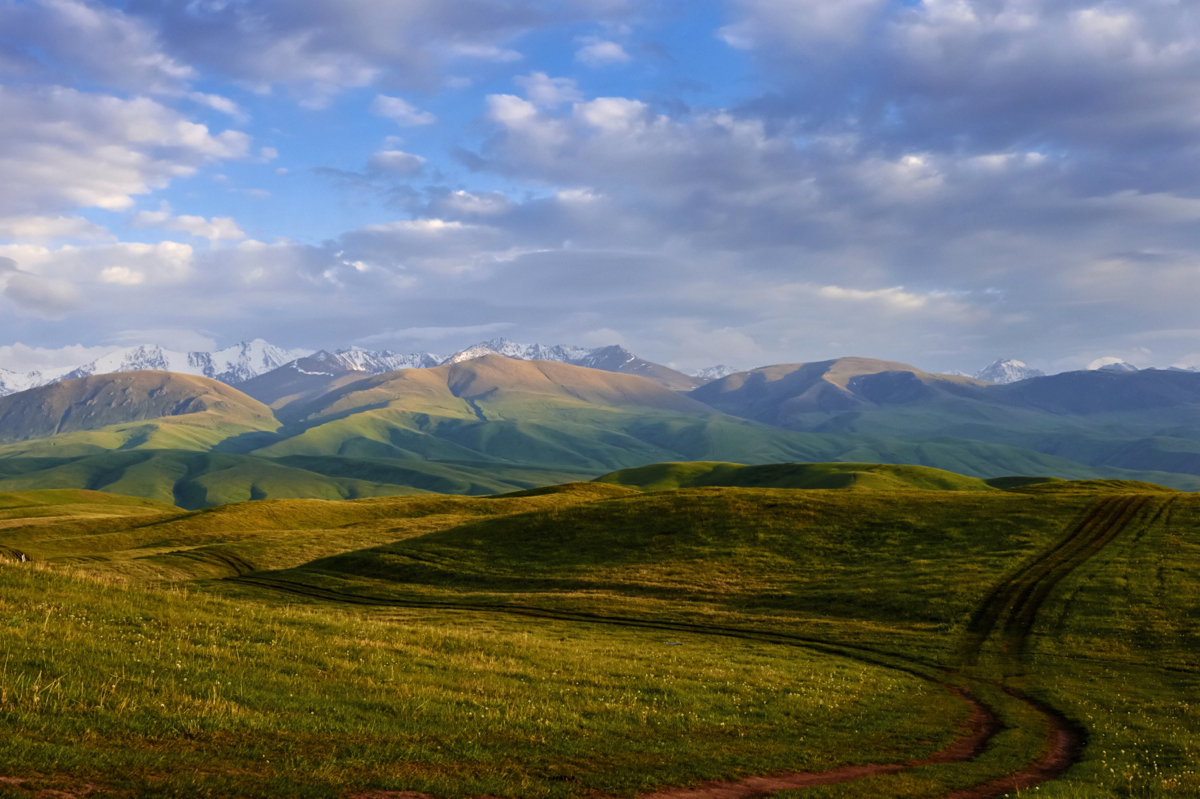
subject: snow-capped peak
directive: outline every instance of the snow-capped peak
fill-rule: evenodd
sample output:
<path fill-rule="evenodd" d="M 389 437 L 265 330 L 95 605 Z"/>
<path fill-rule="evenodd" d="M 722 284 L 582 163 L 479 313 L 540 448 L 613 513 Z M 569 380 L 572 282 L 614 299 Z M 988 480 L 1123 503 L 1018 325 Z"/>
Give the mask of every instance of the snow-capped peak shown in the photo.
<path fill-rule="evenodd" d="M 356 347 L 337 351 L 332 357 L 345 368 L 355 371 L 362 371 L 375 374 L 401 369 L 416 368 L 429 368 L 440 364 L 442 360 L 439 356 L 426 352 L 402 354 L 386 350 L 378 351 L 370 351 Z"/>
<path fill-rule="evenodd" d="M 1087 367 L 1087 370 L 1094 371 L 1101 371 L 1122 373 L 1140 371 L 1137 367 L 1127 362 L 1120 358 L 1111 356 L 1107 356 L 1093 360 Z"/>
<path fill-rule="evenodd" d="M 482 342 L 455 353 L 443 361 L 444 364 L 454 364 L 491 354 L 496 354 L 511 358 L 523 360 L 545 360 L 572 363 L 587 357 L 592 351 L 581 347 L 561 345 L 549 346 L 538 344 L 527 345 L 514 342 L 504 338 L 498 338 Z"/>
<path fill-rule="evenodd" d="M 974 375 L 976 379 L 994 383 L 1007 384 L 1045 375 L 1042 371 L 1028 366 L 1025 362 L 1014 359 L 1001 359 L 993 362 Z"/>
<path fill-rule="evenodd" d="M 157 345 L 140 345 L 116 348 L 89 362 L 71 367 L 15 372 L 0 369 L 0 396 L 66 379 L 139 370 L 161 370 L 208 377 L 233 385 L 273 370 L 308 353 L 308 350 L 290 350 L 277 347 L 261 339 L 255 339 L 213 352 L 198 351 L 184 352 L 171 350 Z"/>
<path fill-rule="evenodd" d="M 724 364 L 713 365 L 690 373 L 690 375 L 705 381 L 714 381 L 726 377 L 738 371 Z"/>

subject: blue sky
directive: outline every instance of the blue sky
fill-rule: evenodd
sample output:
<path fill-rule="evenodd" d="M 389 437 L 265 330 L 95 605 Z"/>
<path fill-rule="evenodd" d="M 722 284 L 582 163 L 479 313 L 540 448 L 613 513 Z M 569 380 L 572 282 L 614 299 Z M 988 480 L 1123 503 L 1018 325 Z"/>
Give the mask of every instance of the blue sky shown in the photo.
<path fill-rule="evenodd" d="M 686 4 L 613 0 L 190 0 L 0 0 L 0 367 L 21 368 L 132 342 L 196 349 L 259 336 L 286 347 L 366 347 L 445 353 L 494 335 L 545 343 L 624 344 L 645 357 L 689 370 L 721 362 L 740 367 L 861 355 L 906 361 L 928 369 L 972 371 L 999 357 L 1017 357 L 1048 370 L 1076 368 L 1105 356 L 1145 365 L 1200 364 L 1200 10 L 1181 0 L 1005 0 L 716 0 Z"/>

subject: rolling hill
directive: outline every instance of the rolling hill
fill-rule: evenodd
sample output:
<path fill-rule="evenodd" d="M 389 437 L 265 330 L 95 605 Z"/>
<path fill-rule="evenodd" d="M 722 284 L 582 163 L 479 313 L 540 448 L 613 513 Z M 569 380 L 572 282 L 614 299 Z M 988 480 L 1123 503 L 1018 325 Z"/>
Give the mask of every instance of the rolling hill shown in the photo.
<path fill-rule="evenodd" d="M 397 794 L 577 797 L 625 795 L 685 798 L 697 786 L 743 795 L 770 783 L 782 789 L 834 785 L 833 795 L 985 797 L 1037 790 L 1052 795 L 1195 796 L 1197 644 L 1200 501 L 1193 495 L 1111 481 L 980 481 L 930 470 L 857 464 L 749 465 L 660 464 L 623 475 L 653 491 L 594 481 L 488 497 L 413 496 L 352 501 L 266 500 L 190 512 L 141 500 L 74 492 L 0 493 L 0 647 L 14 656 L 5 662 L 3 771 L 9 794 L 316 796 Z M 704 485 L 667 490 L 663 482 L 819 483 L 842 475 L 842 489 Z"/>
<path fill-rule="evenodd" d="M 207 449 L 234 435 L 275 430 L 280 425 L 269 408 L 233 388 L 210 378 L 155 371 L 136 371 L 73 379 L 0 398 L 0 445 L 56 437 L 63 451 L 130 449 L 134 448 Z"/>
<path fill-rule="evenodd" d="M 483 494 L 525 489 L 669 461 L 716 461 L 753 464 L 818 462 L 885 463 L 945 469 L 979 478 L 1025 475 L 1143 480 L 1189 489 L 1200 488 L 1200 428 L 1196 424 L 1200 374 L 1113 373 L 1059 376 L 999 386 L 964 378 L 928 374 L 897 363 L 856 359 L 774 367 L 730 376 L 684 395 L 648 378 L 557 362 L 520 360 L 489 354 L 432 368 L 407 369 L 364 377 L 356 369 L 326 375 L 318 393 L 304 388 L 277 397 L 273 408 L 212 379 L 159 372 L 130 372 L 73 380 L 0 398 L 0 489 L 81 488 L 139 495 L 190 508 L 269 497 L 355 498 L 426 491 Z M 850 467 L 805 479 L 872 482 L 897 477 Z M 740 474 L 741 485 L 772 485 L 773 477 L 751 471 Z M 1104 395 L 1080 399 L 1075 392 Z"/>
<path fill-rule="evenodd" d="M 595 479 L 600 482 L 658 491 L 709 486 L 811 489 L 926 490 L 989 491 L 996 489 L 985 481 L 942 470 L 919 466 L 866 463 L 800 463 L 751 465 L 710 462 L 686 462 L 657 464 L 614 472 Z"/>
<path fill-rule="evenodd" d="M 965 447 L 985 443 L 1034 452 L 1083 465 L 1099 472 L 1110 470 L 1158 472 L 1150 479 L 1184 487 L 1193 486 L 1192 476 L 1200 475 L 1200 373 L 1166 370 L 1072 372 L 997 385 L 954 376 L 932 375 L 902 364 L 851 358 L 810 364 L 781 365 L 736 374 L 700 387 L 688 395 L 730 414 L 797 431 L 894 438 L 910 442 L 959 441 Z M 931 464 L 962 471 L 963 464 L 947 462 Z M 896 460 L 868 456 L 865 460 Z"/>

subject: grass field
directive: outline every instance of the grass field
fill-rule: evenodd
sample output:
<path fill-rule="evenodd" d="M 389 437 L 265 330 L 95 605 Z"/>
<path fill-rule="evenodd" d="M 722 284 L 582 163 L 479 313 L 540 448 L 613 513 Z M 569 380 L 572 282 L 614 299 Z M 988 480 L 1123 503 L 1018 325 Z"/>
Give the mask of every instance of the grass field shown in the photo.
<path fill-rule="evenodd" d="M 711 780 L 854 767 L 854 781 L 781 792 L 798 796 L 985 796 L 1017 790 L 1000 781 L 1046 759 L 1047 742 L 1083 728 L 1062 774 L 1036 787 L 1037 796 L 1174 796 L 1200 793 L 1200 665 L 1200 498 L 1133 482 L 983 481 L 928 471 L 855 465 L 742 472 L 728 464 L 685 464 L 497 497 L 410 496 L 349 501 L 271 500 L 187 512 L 162 504 L 83 491 L 0 493 L 0 691 L 0 793 L 25 796 L 49 789 L 77 795 L 375 795 L 368 791 L 417 791 L 442 796 L 631 796 Z M 779 488 L 788 481 L 834 481 L 845 488 Z M 979 746 L 948 753 L 976 725 Z"/>

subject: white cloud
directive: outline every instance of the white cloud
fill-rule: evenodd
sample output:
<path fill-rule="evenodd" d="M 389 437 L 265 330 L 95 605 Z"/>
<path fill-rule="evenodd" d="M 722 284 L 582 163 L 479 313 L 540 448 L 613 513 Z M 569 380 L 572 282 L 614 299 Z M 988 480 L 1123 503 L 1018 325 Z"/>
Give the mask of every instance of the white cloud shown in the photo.
<path fill-rule="evenodd" d="M 0 367 L 17 372 L 44 370 L 50 371 L 73 368 L 80 364 L 89 362 L 112 352 L 114 348 L 110 346 L 93 346 L 73 345 L 57 348 L 50 348 L 31 346 L 18 342 L 13 344 L 0 346 Z"/>
<path fill-rule="evenodd" d="M 450 52 L 455 56 L 482 60 L 500 63 L 512 63 L 523 59 L 522 54 L 515 50 L 501 47 L 491 44 L 465 43 L 450 44 Z"/>
<path fill-rule="evenodd" d="M 510 128 L 521 127 L 524 123 L 539 121 L 538 107 L 532 102 L 512 95 L 503 94 L 487 96 L 488 117 Z"/>
<path fill-rule="evenodd" d="M 0 237 L 21 242 L 43 242 L 56 239 L 97 240 L 115 239 L 114 235 L 106 228 L 81 217 L 20 215 L 0 218 Z"/>
<path fill-rule="evenodd" d="M 0 245 L 0 257 L 10 258 L 22 271 L 50 280 L 60 280 L 79 285 L 95 282 L 131 285 L 138 283 L 165 285 L 179 283 L 191 277 L 195 251 L 189 245 L 172 242 L 153 244 L 121 242 L 91 246 L 66 245 L 58 248 L 30 245 Z"/>
<path fill-rule="evenodd" d="M 497 192 L 488 192 L 478 193 L 461 190 L 456 190 L 436 199 L 431 206 L 444 214 L 472 216 L 494 216 L 511 211 L 514 207 L 514 203 L 504 194 Z"/>
<path fill-rule="evenodd" d="M 577 50 L 575 56 L 578 61 L 590 67 L 600 67 L 629 62 L 631 58 L 621 45 L 615 42 L 600 40 L 593 40 L 587 42 Z"/>
<path fill-rule="evenodd" d="M 0 87 L 0 184 L 6 188 L 0 195 L 0 215 L 42 214 L 72 207 L 93 207 L 119 211 L 133 205 L 133 196 L 167 186 L 173 179 L 193 174 L 201 165 L 218 160 L 244 156 L 250 138 L 241 132 L 227 131 L 216 134 L 152 100 L 139 98 L 129 100 L 62 89 L 24 91 Z"/>
<path fill-rule="evenodd" d="M 390 118 L 401 126 L 420 126 L 432 124 L 436 121 L 436 116 L 429 112 L 420 110 L 404 99 L 380 94 L 376 96 L 371 105 L 371 112 L 376 115 Z"/>
<path fill-rule="evenodd" d="M 909 312 L 922 310 L 929 304 L 930 296 L 905 291 L 902 287 L 892 287 L 881 289 L 864 290 L 828 285 L 817 289 L 817 295 L 825 299 L 858 303 L 869 303 L 896 311 Z"/>
<path fill-rule="evenodd" d="M 144 274 L 124 266 L 112 266 L 101 269 L 100 280 L 105 283 L 108 283 L 127 286 L 134 286 L 143 284 L 146 279 Z"/>
<path fill-rule="evenodd" d="M 140 211 L 131 218 L 130 223 L 134 228 L 155 228 L 168 231 L 181 232 L 199 238 L 205 238 L 212 242 L 223 240 L 240 240 L 246 237 L 235 221 L 229 217 L 214 217 L 210 219 L 194 215 L 173 215 L 170 205 L 164 202 L 158 211 Z"/>
<path fill-rule="evenodd" d="M 248 119 L 248 115 L 232 100 L 223 96 L 198 92 L 192 92 L 187 97 L 194 102 L 229 116 L 239 123 L 245 123 Z"/>
<path fill-rule="evenodd" d="M 372 171 L 411 176 L 420 172 L 425 163 L 426 158 L 399 150 L 384 150 L 375 153 L 368 162 L 368 169 Z"/>
<path fill-rule="evenodd" d="M 527 99 L 536 105 L 543 107 L 553 107 L 582 100 L 583 98 L 576 81 L 569 78 L 553 78 L 542 72 L 533 72 L 528 75 L 518 76 L 515 80 L 524 90 Z"/>

